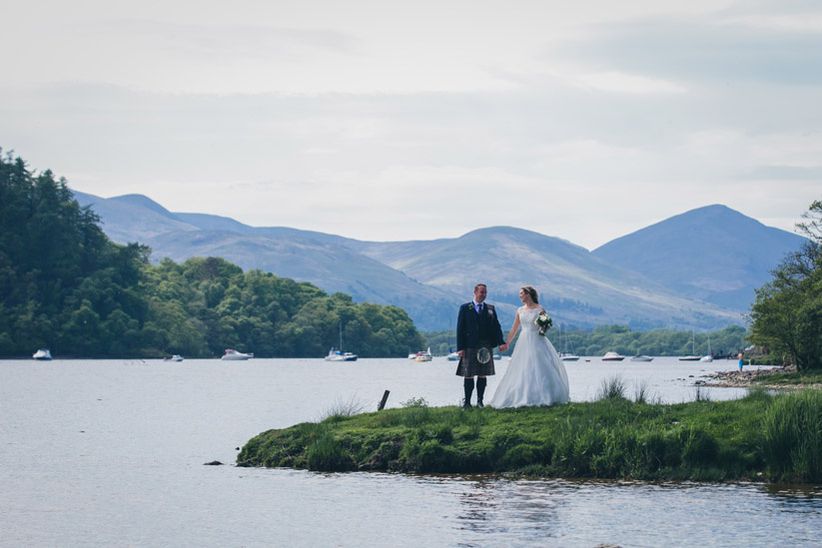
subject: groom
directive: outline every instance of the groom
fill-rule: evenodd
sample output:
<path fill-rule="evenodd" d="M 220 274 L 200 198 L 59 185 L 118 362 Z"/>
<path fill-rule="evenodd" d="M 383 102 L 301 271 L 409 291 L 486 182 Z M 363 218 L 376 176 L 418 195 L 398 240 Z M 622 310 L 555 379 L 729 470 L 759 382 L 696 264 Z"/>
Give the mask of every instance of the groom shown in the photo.
<path fill-rule="evenodd" d="M 464 390 L 465 396 L 463 408 L 471 408 L 470 402 L 475 384 L 474 378 L 476 375 L 477 407 L 483 407 L 483 399 L 487 381 L 486 377 L 495 374 L 493 355 L 493 348 L 499 345 L 502 352 L 507 349 L 501 328 L 494 306 L 486 303 L 487 286 L 481 282 L 474 287 L 474 297 L 472 301 L 464 304 L 460 307 L 457 324 L 457 348 L 460 358 L 456 373 L 464 378 Z"/>

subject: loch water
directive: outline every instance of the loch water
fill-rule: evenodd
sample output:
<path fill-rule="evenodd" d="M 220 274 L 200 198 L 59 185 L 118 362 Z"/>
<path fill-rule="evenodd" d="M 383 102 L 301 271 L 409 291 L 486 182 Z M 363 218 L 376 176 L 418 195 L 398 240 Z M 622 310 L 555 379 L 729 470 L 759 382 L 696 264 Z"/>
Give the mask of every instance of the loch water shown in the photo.
<path fill-rule="evenodd" d="M 385 388 L 390 390 L 389 408 L 421 396 L 431 405 L 456 405 L 462 394 L 454 363 L 439 358 L 420 364 L 406 359 L 364 359 L 351 363 L 332 363 L 317 359 L 254 359 L 249 361 L 189 360 L 179 363 L 156 360 L 0 360 L 0 546 L 595 546 L 603 543 L 624 546 L 700 545 L 719 546 L 822 545 L 822 486 L 774 486 L 740 483 L 725 484 L 542 480 L 511 480 L 493 476 L 415 475 L 372 473 L 325 474 L 286 469 L 253 469 L 233 467 L 239 446 L 261 431 L 319 419 L 337 406 L 374 410 Z M 666 402 L 691 401 L 697 396 L 694 383 L 707 373 L 736 368 L 736 362 L 690 363 L 660 357 L 649 363 L 601 362 L 597 357 L 567 363 L 573 401 L 594 400 L 604 378 L 621 377 L 629 395 L 642 383 L 651 396 Z M 699 388 L 714 400 L 741 397 L 744 389 Z M 508 364 L 503 358 L 489 384 L 489 397 Z M 226 466 L 203 466 L 216 459 Z"/>

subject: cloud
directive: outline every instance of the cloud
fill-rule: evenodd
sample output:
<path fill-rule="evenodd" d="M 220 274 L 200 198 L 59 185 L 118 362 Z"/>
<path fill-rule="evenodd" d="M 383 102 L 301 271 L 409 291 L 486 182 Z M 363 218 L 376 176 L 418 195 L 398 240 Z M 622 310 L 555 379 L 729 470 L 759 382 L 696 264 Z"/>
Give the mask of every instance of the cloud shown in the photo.
<path fill-rule="evenodd" d="M 735 15 L 730 17 L 674 19 L 662 17 L 600 26 L 594 34 L 584 40 L 571 41 L 552 49 L 549 59 L 577 63 L 602 71 L 614 70 L 647 77 L 680 82 L 768 82 L 783 85 L 819 85 L 822 81 L 822 33 L 813 23 L 806 29 L 797 29 L 787 25 L 754 26 L 751 22 L 762 16 Z M 800 20 L 794 16 L 784 16 L 795 21 Z"/>

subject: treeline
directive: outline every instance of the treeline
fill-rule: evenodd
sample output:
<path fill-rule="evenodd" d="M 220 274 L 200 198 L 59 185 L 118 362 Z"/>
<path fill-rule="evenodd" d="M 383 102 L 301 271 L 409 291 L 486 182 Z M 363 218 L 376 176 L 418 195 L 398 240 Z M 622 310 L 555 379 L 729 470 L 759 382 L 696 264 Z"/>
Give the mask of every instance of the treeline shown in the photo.
<path fill-rule="evenodd" d="M 244 272 L 237 266 L 219 258 L 196 258 L 179 265 L 167 259 L 155 267 L 148 262 L 150 250 L 141 244 L 116 245 L 103 232 L 95 212 L 78 205 L 64 179 L 56 180 L 51 172 L 31 173 L 22 159 L 0 154 L 0 357 L 31 355 L 36 348 L 49 347 L 55 355 L 83 357 L 155 357 L 177 353 L 190 357 L 218 356 L 229 346 L 263 357 L 318 357 L 339 344 L 340 330 L 346 348 L 364 357 L 404 356 L 424 343 L 408 315 L 398 307 L 353 302 L 350 296 L 339 293 L 330 296 L 315 286 L 255 270 Z"/>
<path fill-rule="evenodd" d="M 609 351 L 614 351 L 624 355 L 676 356 L 689 355 L 693 352 L 697 355 L 705 355 L 709 353 L 716 355 L 734 354 L 745 347 L 746 330 L 740 326 L 730 326 L 721 330 L 711 332 L 693 333 L 694 343 L 692 351 L 692 331 L 670 330 L 632 331 L 628 326 L 603 326 L 590 330 L 563 330 L 561 334 L 556 326 L 547 333 L 556 350 L 588 356 L 600 356 Z M 449 348 L 454 346 L 454 333 L 447 331 L 424 334 L 434 354 L 446 354 Z"/>
<path fill-rule="evenodd" d="M 751 340 L 769 352 L 771 361 L 795 364 L 799 370 L 822 369 L 822 201 L 816 200 L 803 215 L 805 220 L 796 226 L 809 239 L 800 250 L 787 256 L 779 267 L 774 270 L 772 280 L 757 291 L 752 311 Z"/>

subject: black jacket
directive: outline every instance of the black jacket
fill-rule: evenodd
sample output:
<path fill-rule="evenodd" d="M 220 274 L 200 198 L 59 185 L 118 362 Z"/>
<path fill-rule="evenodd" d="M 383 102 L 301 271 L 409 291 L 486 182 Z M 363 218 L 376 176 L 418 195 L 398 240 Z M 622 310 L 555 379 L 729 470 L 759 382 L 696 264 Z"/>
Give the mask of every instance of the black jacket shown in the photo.
<path fill-rule="evenodd" d="M 480 314 L 475 311 L 473 302 L 463 304 L 460 308 L 457 323 L 457 351 L 469 348 L 477 348 L 484 346 L 491 348 L 504 344 L 504 338 L 494 305 L 483 303 L 484 307 Z"/>

